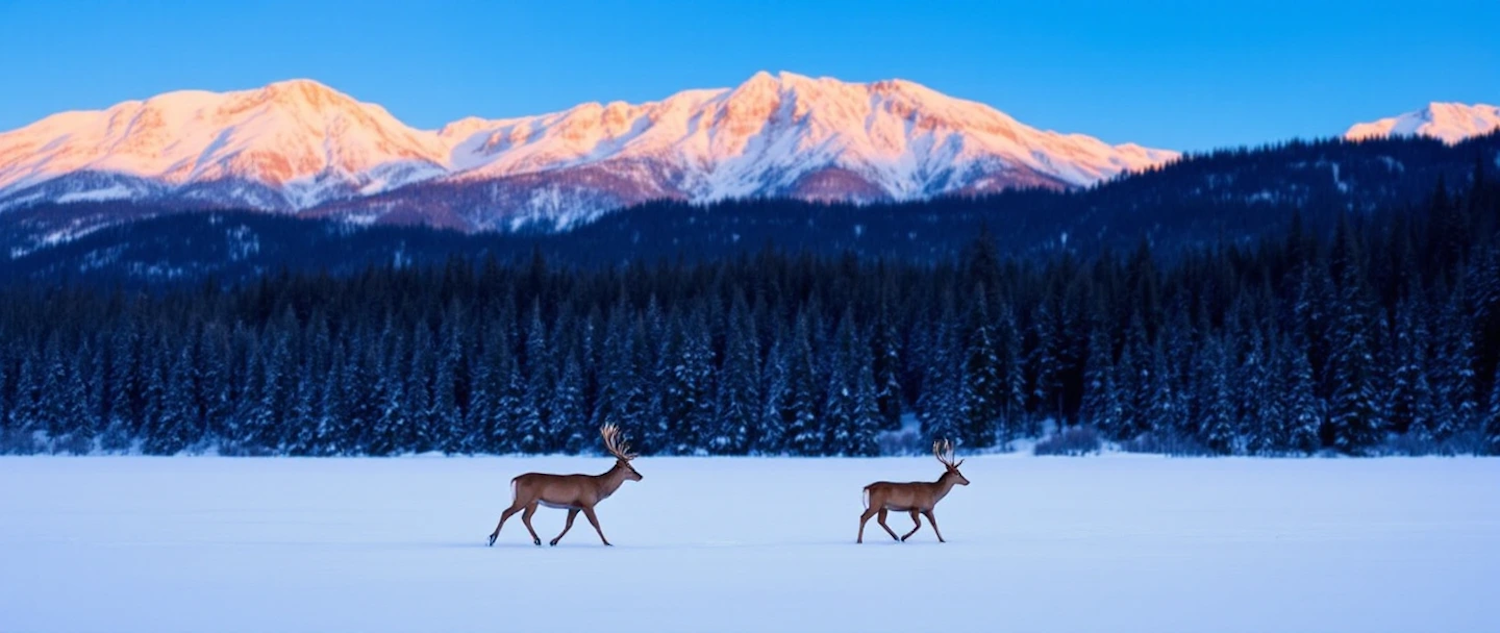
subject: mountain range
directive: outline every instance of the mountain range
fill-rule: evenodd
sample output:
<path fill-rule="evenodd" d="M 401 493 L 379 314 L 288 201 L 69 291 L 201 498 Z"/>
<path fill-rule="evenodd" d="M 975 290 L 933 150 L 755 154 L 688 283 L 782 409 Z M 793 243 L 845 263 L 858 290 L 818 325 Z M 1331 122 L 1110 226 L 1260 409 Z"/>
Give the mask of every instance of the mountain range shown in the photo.
<path fill-rule="evenodd" d="M 656 103 L 587 103 L 556 113 L 496 120 L 469 117 L 433 130 L 412 129 L 378 105 L 363 103 L 312 80 L 286 81 L 253 90 L 222 93 L 183 91 L 119 104 L 103 111 L 63 112 L 0 136 L 0 209 L 39 203 L 124 199 L 341 217 L 358 222 L 418 223 L 467 229 L 512 228 L 535 221 L 561 228 L 611 209 L 655 199 L 703 201 L 749 197 L 786 197 L 807 200 L 908 200 L 942 194 L 977 194 L 1013 188 L 1071 188 L 1175 159 L 1177 152 L 1105 143 L 1087 136 L 1036 130 L 986 105 L 947 96 L 903 79 L 857 84 L 763 71 L 735 88 L 682 91 Z"/>
<path fill-rule="evenodd" d="M 587 103 L 556 113 L 505 119 L 464 118 L 432 131 L 410 127 L 378 105 L 359 101 L 312 80 L 293 80 L 236 92 L 177 91 L 96 111 L 63 112 L 0 135 L 0 215 L 34 207 L 123 201 L 137 205 L 131 217 L 95 212 L 45 218 L 36 228 L 38 244 L 70 240 L 100 227 L 169 210 L 255 210 L 363 224 L 414 224 L 466 230 L 567 229 L 612 210 L 655 200 L 706 202 L 730 199 L 767 198 L 866 203 L 919 200 L 941 195 L 977 195 L 1017 189 L 1075 190 L 1119 175 L 1158 167 L 1179 158 L 1179 152 L 1127 144 L 1111 145 L 1089 136 L 1036 130 L 985 104 L 954 98 L 902 79 L 862 83 L 760 72 L 734 88 L 689 90 L 649 103 Z M 1500 107 L 1434 102 L 1421 110 L 1348 128 L 1349 140 L 1412 135 L 1438 138 L 1450 144 L 1500 128 Z"/>
<path fill-rule="evenodd" d="M 1418 136 L 1438 139 L 1450 145 L 1466 139 L 1488 134 L 1500 128 L 1500 107 L 1483 104 L 1469 105 L 1458 103 L 1432 102 L 1420 110 L 1351 126 L 1344 136 L 1350 140 L 1360 140 L 1393 136 Z"/>

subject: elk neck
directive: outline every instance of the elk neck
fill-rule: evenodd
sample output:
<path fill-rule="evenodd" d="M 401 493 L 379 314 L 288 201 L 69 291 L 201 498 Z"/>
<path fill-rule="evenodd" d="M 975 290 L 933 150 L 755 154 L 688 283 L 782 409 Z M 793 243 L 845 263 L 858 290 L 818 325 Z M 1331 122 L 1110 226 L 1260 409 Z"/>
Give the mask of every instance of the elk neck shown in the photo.
<path fill-rule="evenodd" d="M 606 498 L 615 492 L 625 481 L 628 470 L 618 462 L 608 471 L 595 477 L 598 482 L 600 499 Z"/>
<path fill-rule="evenodd" d="M 950 472 L 945 471 L 934 484 L 936 492 L 934 501 L 940 500 L 946 496 L 957 483 L 957 476 Z"/>

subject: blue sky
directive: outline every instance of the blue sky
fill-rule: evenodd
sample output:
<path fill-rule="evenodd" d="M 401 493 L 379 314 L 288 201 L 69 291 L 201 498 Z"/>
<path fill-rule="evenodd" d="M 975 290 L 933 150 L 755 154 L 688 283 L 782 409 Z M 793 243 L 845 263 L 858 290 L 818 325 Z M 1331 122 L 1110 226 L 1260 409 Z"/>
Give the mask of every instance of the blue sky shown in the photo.
<path fill-rule="evenodd" d="M 429 128 L 468 115 L 499 117 L 559 110 L 583 101 L 656 100 L 684 88 L 734 86 L 762 68 L 859 81 L 903 77 L 955 96 L 985 102 L 1037 127 L 1176 149 L 1198 149 L 1340 133 L 1349 124 L 1416 109 L 1429 101 L 1500 102 L 1500 1 L 1462 2 L 1028 2 L 887 2 L 875 0 L 779 2 L 495 2 L 435 1 L 422 3 L 71 1 L 0 2 L 0 130 L 16 128 L 58 110 L 98 108 L 175 89 L 237 90 L 297 76 L 317 79 L 364 101 L 378 102 L 409 124 Z"/>

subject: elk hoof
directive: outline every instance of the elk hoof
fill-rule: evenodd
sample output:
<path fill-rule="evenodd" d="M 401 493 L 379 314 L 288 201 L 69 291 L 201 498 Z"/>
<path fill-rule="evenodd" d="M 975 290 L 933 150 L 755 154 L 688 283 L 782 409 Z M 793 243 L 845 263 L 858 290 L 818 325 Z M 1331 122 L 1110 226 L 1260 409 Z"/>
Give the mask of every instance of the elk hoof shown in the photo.
<path fill-rule="evenodd" d="M 492 547 L 495 542 L 497 538 L 498 534 L 491 534 L 488 538 L 488 546 Z"/>
<path fill-rule="evenodd" d="M 539 538 L 535 539 L 534 540 L 534 545 L 537 546 L 541 546 L 541 541 Z"/>
<path fill-rule="evenodd" d="M 559 542 L 555 539 L 549 542 L 549 546 L 553 546 L 555 547 L 558 543 Z"/>

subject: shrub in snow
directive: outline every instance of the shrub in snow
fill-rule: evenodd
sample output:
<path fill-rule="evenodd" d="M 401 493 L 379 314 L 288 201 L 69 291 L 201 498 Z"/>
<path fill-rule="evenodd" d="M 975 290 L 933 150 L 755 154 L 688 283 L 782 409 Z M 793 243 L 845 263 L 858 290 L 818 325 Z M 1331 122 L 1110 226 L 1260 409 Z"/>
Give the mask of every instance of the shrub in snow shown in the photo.
<path fill-rule="evenodd" d="M 931 450 L 931 443 L 924 438 L 919 429 L 913 426 L 908 426 L 896 431 L 883 431 L 874 435 L 880 455 L 895 456 L 922 455 Z"/>
<path fill-rule="evenodd" d="M 1207 456 L 1219 454 L 1194 438 L 1177 434 L 1161 433 L 1159 434 L 1144 434 L 1121 444 L 1121 449 L 1127 452 L 1162 454 L 1173 456 Z"/>
<path fill-rule="evenodd" d="M 1462 433 L 1441 441 L 1434 439 L 1429 435 L 1412 433 L 1398 434 L 1391 434 L 1380 448 L 1377 454 L 1386 455 L 1413 456 L 1438 455 L 1450 456 L 1463 455 L 1484 455 L 1485 444 L 1480 433 L 1471 433 Z"/>
<path fill-rule="evenodd" d="M 1034 455 L 1055 455 L 1080 456 L 1100 452 L 1102 443 L 1099 433 L 1091 427 L 1073 427 L 1059 431 L 1036 443 L 1033 449 Z"/>

